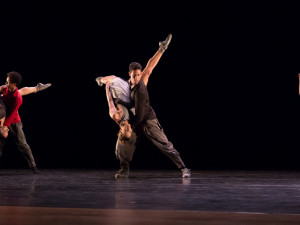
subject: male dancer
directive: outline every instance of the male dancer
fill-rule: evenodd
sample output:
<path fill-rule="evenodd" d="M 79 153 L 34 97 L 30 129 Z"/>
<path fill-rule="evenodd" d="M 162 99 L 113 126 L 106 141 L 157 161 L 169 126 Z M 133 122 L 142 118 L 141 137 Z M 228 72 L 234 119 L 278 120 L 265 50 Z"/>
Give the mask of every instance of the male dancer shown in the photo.
<path fill-rule="evenodd" d="M 115 175 L 116 178 L 123 178 L 129 176 L 129 164 L 132 158 L 134 152 L 138 137 L 135 132 L 132 131 L 130 124 L 126 120 L 121 123 L 121 128 L 119 134 L 119 138 L 116 147 L 116 152 L 118 159 L 119 157 L 121 169 Z M 166 141 L 166 143 L 161 143 L 160 146 L 156 144 L 165 154 L 167 154 L 180 169 L 182 169 L 182 177 L 190 177 L 190 170 L 187 169 L 181 159 L 178 152 L 172 147 L 172 143 L 168 141 L 161 128 L 160 133 L 155 133 L 158 135 L 163 135 L 160 140 Z M 142 72 L 140 67 L 139 75 L 143 80 L 147 84 L 150 75 L 154 67 L 152 69 L 148 67 L 149 62 L 146 67 Z M 170 34 L 164 42 L 160 42 L 160 47 L 157 53 L 161 56 L 168 46 L 170 42 L 172 36 Z M 110 84 L 104 78 L 97 79 L 96 80 L 100 86 L 103 83 Z M 155 145 L 154 141 L 155 137 L 144 133 Z M 128 100 L 124 101 L 122 98 L 119 102 L 124 105 L 128 105 Z M 129 75 L 131 76 L 132 69 L 130 67 L 129 71 Z M 131 136 L 131 133 L 135 135 Z M 130 83 L 131 81 L 131 77 L 130 79 Z"/>
<path fill-rule="evenodd" d="M 179 152 L 174 148 L 172 143 L 168 139 L 164 132 L 162 127 L 159 122 L 153 109 L 150 104 L 148 92 L 146 87 L 148 83 L 148 77 L 143 76 L 142 67 L 138 62 L 132 62 L 129 67 L 131 98 L 132 103 L 134 103 L 135 115 L 130 122 L 135 129 L 142 133 L 156 146 L 173 161 L 178 168 L 181 169 L 183 178 L 187 178 L 191 176 L 191 172 L 186 167 L 180 156 Z M 120 175 L 121 176 L 128 172 L 124 169 Z"/>
<path fill-rule="evenodd" d="M 0 90 L 3 94 L 2 98 L 4 103 L 6 107 L 6 117 L 2 128 L 9 130 L 13 136 L 13 137 L 18 148 L 20 150 L 27 161 L 34 174 L 39 174 L 39 171 L 37 167 L 31 150 L 29 146 L 26 141 L 25 135 L 22 128 L 23 127 L 18 111 L 19 108 L 22 104 L 23 100 L 18 88 L 22 80 L 22 76 L 18 72 L 12 71 L 7 74 L 6 85 L 0 87 Z M 43 90 L 51 85 L 38 84 L 36 87 L 36 91 L 40 91 Z M 2 149 L 4 145 L 4 138 L 2 138 L 0 145 L 0 157 L 2 154 Z M 34 92 L 34 89 L 30 90 Z"/>
<path fill-rule="evenodd" d="M 116 144 L 116 148 L 115 152 L 116 156 L 120 161 L 120 165 L 121 169 L 115 174 L 115 178 L 123 178 L 128 177 L 129 173 L 129 164 L 132 159 L 133 154 L 135 150 L 138 137 L 132 129 L 130 124 L 127 120 L 134 115 L 134 108 L 128 111 L 127 107 L 130 103 L 130 94 L 129 81 L 126 81 L 121 78 L 111 75 L 112 76 L 100 77 L 96 78 L 96 82 L 97 82 L 99 86 L 106 84 L 106 92 L 109 108 L 109 114 L 114 121 L 121 127 L 118 133 L 118 139 Z M 150 58 L 143 72 L 143 76 L 149 78 L 153 70 L 159 61 L 163 53 L 167 48 L 173 35 L 169 35 L 165 41 L 159 43 L 159 48 L 156 52 L 152 58 Z M 121 143 L 123 139 L 126 139 L 126 143 Z M 122 101 L 122 104 L 118 104 L 117 100 L 118 101 Z"/>

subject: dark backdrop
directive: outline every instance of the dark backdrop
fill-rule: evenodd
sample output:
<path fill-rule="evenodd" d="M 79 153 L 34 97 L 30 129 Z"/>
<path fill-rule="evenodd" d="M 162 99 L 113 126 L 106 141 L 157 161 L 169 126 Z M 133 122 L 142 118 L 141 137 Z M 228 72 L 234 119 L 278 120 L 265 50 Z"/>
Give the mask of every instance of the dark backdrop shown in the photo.
<path fill-rule="evenodd" d="M 0 76 L 4 84 L 7 72 L 14 70 L 23 74 L 23 86 L 32 86 L 39 82 L 51 82 L 53 86 L 42 92 L 24 97 L 24 103 L 19 110 L 28 142 L 32 149 L 38 166 L 42 168 L 118 168 L 118 160 L 113 155 L 118 127 L 109 116 L 104 87 L 97 87 L 95 77 L 112 74 L 128 79 L 128 63 L 138 61 L 144 66 L 158 48 L 158 42 L 164 40 L 169 33 L 173 34 L 172 42 L 151 76 L 148 87 L 151 103 L 168 137 L 180 153 L 187 166 L 193 169 L 300 169 L 298 154 L 300 148 L 299 139 L 299 117 L 298 72 L 300 72 L 299 9 L 297 5 L 274 1 L 259 3 L 244 3 L 215 1 L 208 4 L 183 2 L 173 3 L 114 2 L 98 3 L 91 1 L 79 1 L 67 3 L 51 1 L 1 3 L 1 36 L 0 49 L 1 59 Z M 174 165 L 148 141 L 142 137 L 132 163 L 132 168 L 173 169 Z M 0 163 L 0 168 L 17 167 L 26 167 L 26 163 L 12 141 L 8 138 Z"/>

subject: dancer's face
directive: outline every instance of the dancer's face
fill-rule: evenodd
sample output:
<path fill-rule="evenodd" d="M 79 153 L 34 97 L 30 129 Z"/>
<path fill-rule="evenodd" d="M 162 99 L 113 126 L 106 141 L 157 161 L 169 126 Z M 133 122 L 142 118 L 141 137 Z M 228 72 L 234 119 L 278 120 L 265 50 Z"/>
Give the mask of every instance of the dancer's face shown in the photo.
<path fill-rule="evenodd" d="M 140 79 L 141 79 L 142 71 L 139 69 L 135 69 L 137 70 L 133 70 L 130 72 L 129 73 L 131 83 L 133 86 L 139 83 Z"/>
<path fill-rule="evenodd" d="M 130 123 L 127 122 L 129 121 L 123 121 L 120 126 L 120 131 L 126 138 L 130 138 L 132 133 L 132 129 Z"/>
<path fill-rule="evenodd" d="M 15 90 L 16 87 L 15 84 L 11 83 L 9 77 L 7 77 L 5 84 L 7 88 L 11 91 Z"/>

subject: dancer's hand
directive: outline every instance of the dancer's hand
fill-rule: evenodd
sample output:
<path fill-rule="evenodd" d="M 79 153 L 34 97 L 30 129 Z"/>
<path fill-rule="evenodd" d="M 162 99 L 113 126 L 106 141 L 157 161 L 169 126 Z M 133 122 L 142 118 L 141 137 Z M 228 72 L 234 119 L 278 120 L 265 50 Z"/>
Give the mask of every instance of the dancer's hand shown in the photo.
<path fill-rule="evenodd" d="M 8 128 L 7 126 L 0 126 L 0 135 L 5 138 L 7 138 L 9 129 Z"/>
<path fill-rule="evenodd" d="M 168 47 L 170 43 L 172 38 L 172 34 L 169 34 L 166 39 L 165 41 L 159 42 L 159 47 L 160 51 L 164 52 Z"/>
<path fill-rule="evenodd" d="M 1 85 L 0 88 L 0 92 L 4 91 L 2 90 L 8 87 L 5 86 L 7 85 Z"/>

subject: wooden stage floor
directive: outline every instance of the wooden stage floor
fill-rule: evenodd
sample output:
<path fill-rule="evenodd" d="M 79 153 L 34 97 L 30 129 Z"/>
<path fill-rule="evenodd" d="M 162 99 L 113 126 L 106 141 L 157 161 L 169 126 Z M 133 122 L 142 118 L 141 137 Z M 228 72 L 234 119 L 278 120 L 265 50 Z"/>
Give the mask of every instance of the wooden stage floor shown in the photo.
<path fill-rule="evenodd" d="M 181 178 L 178 170 L 132 170 L 129 179 L 114 180 L 114 170 L 42 169 L 40 175 L 33 175 L 30 170 L 16 169 L 0 170 L 0 225 L 17 225 L 82 224 L 86 225 L 93 224 L 117 225 L 136 224 L 176 225 L 195 224 L 209 225 L 222 224 L 240 224 L 244 225 L 251 224 L 300 224 L 300 171 L 192 171 L 192 178 Z"/>

